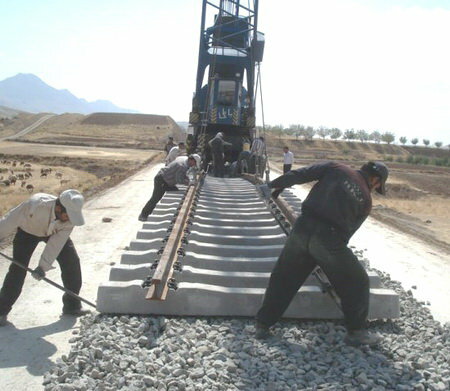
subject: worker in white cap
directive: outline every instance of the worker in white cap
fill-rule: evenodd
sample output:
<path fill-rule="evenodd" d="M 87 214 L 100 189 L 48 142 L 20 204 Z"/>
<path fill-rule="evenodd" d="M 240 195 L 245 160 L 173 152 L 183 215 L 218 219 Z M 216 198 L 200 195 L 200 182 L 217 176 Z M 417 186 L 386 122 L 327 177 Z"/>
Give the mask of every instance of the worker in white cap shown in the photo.
<path fill-rule="evenodd" d="M 53 269 L 53 262 L 57 261 L 61 270 L 61 276 L 64 287 L 77 295 L 80 291 L 82 283 L 80 260 L 70 236 L 74 226 L 80 226 L 84 224 L 82 209 L 85 200 L 80 192 L 73 189 L 63 191 L 58 197 L 49 194 L 41 193 L 34 194 L 26 201 L 9 211 L 5 216 L 0 219 L 0 240 L 5 238 L 14 233 L 13 248 L 13 259 L 27 268 L 32 255 L 39 242 L 44 241 L 46 244 L 39 261 L 39 265 L 34 269 L 32 275 L 38 280 L 42 279 L 48 270 Z M 0 291 L 0 326 L 7 324 L 7 316 L 20 295 L 27 271 L 12 263 L 5 277 L 3 285 Z M 62 298 L 63 304 L 63 314 L 78 316 L 86 314 L 88 311 L 81 309 L 81 301 L 65 293 Z"/>

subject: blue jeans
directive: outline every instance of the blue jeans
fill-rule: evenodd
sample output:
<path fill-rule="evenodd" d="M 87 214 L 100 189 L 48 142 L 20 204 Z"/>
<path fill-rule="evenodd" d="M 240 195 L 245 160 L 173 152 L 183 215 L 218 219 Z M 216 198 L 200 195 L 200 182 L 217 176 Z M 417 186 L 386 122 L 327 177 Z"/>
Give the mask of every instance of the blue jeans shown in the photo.
<path fill-rule="evenodd" d="M 268 286 L 266 290 L 262 306 L 257 314 L 257 320 L 268 328 L 279 320 L 300 288 L 316 266 L 320 267 L 326 275 L 340 298 L 346 326 L 348 330 L 354 330 L 366 328 L 369 303 L 370 288 L 368 275 L 365 270 L 351 250 L 347 246 L 347 239 L 340 234 L 338 230 L 327 223 L 310 216 L 300 216 L 295 223 L 275 266 L 272 272 Z"/>

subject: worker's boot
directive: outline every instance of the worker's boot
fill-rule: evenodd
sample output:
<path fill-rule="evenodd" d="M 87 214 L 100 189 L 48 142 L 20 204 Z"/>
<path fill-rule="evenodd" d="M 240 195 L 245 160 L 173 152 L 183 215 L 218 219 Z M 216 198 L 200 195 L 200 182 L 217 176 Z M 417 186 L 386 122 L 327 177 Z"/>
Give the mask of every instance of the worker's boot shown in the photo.
<path fill-rule="evenodd" d="M 379 344 L 382 338 L 379 334 L 375 333 L 371 333 L 365 329 L 358 330 L 349 330 L 345 338 L 345 342 L 349 345 L 354 346 L 366 345 L 373 346 Z"/>
<path fill-rule="evenodd" d="M 255 338 L 261 340 L 266 339 L 274 335 L 271 333 L 270 328 L 261 323 L 257 322 L 255 328 Z"/>
<path fill-rule="evenodd" d="M 0 315 L 0 327 L 3 326 L 4 326 L 8 323 L 7 319 L 7 315 Z"/>

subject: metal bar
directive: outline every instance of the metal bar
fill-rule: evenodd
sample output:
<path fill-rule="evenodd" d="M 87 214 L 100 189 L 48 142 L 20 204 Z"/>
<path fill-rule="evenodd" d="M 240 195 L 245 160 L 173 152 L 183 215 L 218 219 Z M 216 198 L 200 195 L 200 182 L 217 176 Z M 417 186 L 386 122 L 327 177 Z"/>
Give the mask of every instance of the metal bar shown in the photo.
<path fill-rule="evenodd" d="M 177 258 L 177 254 L 189 214 L 191 209 L 195 194 L 199 185 L 198 183 L 196 186 L 190 186 L 187 192 L 181 208 L 175 222 L 154 274 L 151 281 L 152 285 L 150 286 L 146 295 L 146 299 L 151 300 L 165 300 L 168 292 L 167 281 L 171 278 L 173 271 L 173 264 Z"/>
<path fill-rule="evenodd" d="M 69 295 L 95 308 L 97 308 L 95 304 L 81 297 L 73 292 L 62 286 L 43 276 L 42 280 L 55 287 L 63 291 Z M 29 273 L 33 273 L 32 269 L 25 266 L 20 263 L 12 258 L 1 252 L 0 251 L 0 255 L 7 259 L 12 263 L 21 268 L 29 272 Z"/>

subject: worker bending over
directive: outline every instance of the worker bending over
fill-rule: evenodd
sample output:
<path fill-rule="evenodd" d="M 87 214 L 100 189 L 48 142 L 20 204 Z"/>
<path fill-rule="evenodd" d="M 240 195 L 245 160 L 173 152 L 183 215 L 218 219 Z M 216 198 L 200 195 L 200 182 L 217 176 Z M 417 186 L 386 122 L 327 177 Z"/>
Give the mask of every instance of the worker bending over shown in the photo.
<path fill-rule="evenodd" d="M 177 146 L 172 147 L 167 156 L 165 160 L 166 166 L 176 159 L 179 156 L 183 155 L 186 151 L 185 143 L 183 142 L 179 142 Z"/>
<path fill-rule="evenodd" d="M 157 204 L 162 198 L 167 190 L 173 189 L 178 184 L 182 184 L 189 185 L 188 168 L 195 167 L 200 170 L 201 160 L 200 155 L 194 154 L 187 157 L 179 157 L 174 161 L 159 170 L 154 179 L 154 185 L 153 192 L 151 197 L 142 210 L 138 218 L 139 221 L 147 221 L 148 216 L 152 213 Z"/>
<path fill-rule="evenodd" d="M 39 265 L 33 270 L 33 277 L 39 280 L 43 278 L 48 270 L 52 269 L 53 264 L 56 258 L 61 270 L 61 276 L 64 287 L 77 295 L 80 291 L 82 283 L 80 260 L 70 236 L 74 226 L 80 226 L 84 224 L 82 209 L 84 198 L 77 190 L 70 189 L 62 192 L 58 198 L 50 194 L 40 193 L 35 194 L 27 200 L 7 213 L 0 221 L 0 241 L 16 231 L 13 243 L 13 259 L 27 268 L 32 255 L 39 242 L 44 241 L 46 245 L 41 255 Z M 20 296 L 27 271 L 12 263 L 5 277 L 0 293 L 0 326 L 7 324 L 7 316 L 13 305 Z M 76 316 L 85 314 L 90 311 L 81 309 L 81 301 L 65 293 L 62 298 L 63 304 L 63 313 Z"/>
<path fill-rule="evenodd" d="M 381 162 L 369 162 L 363 165 L 360 170 L 354 170 L 343 164 L 334 162 L 328 162 L 291 171 L 260 187 L 265 198 L 276 198 L 285 187 L 318 180 L 302 204 L 302 213 L 296 221 L 272 272 L 262 305 L 257 314 L 256 338 L 267 338 L 270 334 L 269 328 L 279 320 L 300 288 L 317 265 L 323 270 L 340 298 L 347 330 L 346 343 L 353 345 L 367 344 L 372 345 L 379 343 L 380 337 L 367 331 L 367 321 L 370 289 L 368 275 L 358 259 L 347 245 L 350 238 L 369 215 L 372 205 L 371 191 L 375 190 L 381 194 L 385 195 L 385 183 L 388 176 L 388 168 Z"/>

